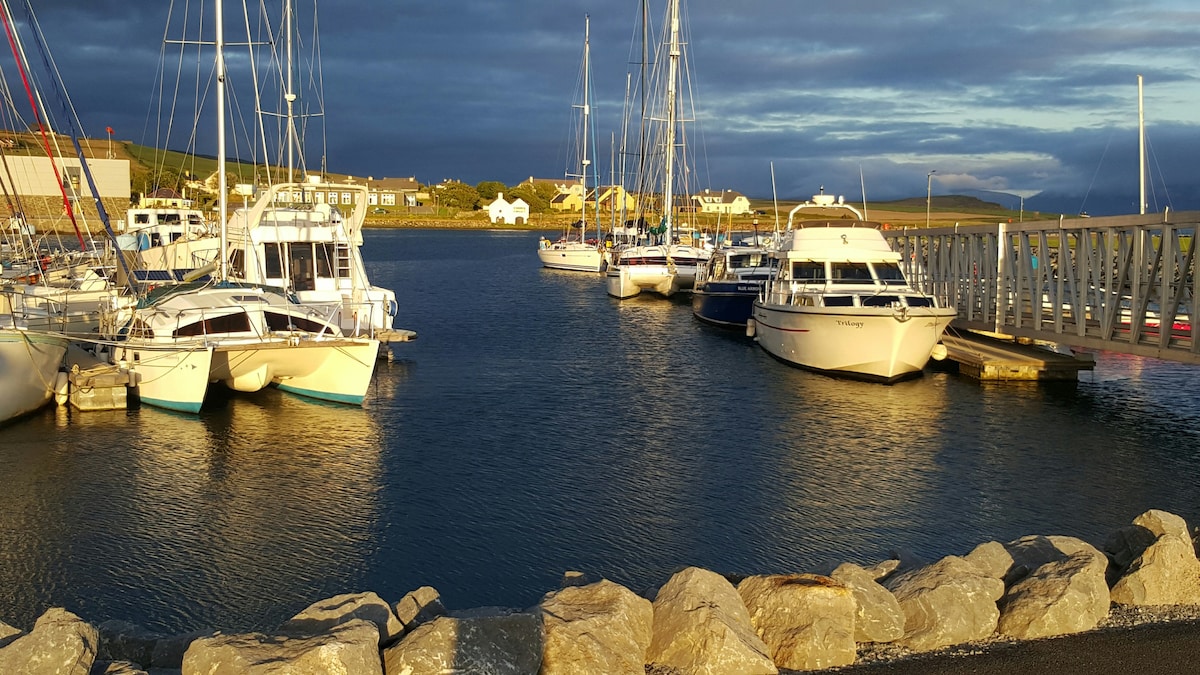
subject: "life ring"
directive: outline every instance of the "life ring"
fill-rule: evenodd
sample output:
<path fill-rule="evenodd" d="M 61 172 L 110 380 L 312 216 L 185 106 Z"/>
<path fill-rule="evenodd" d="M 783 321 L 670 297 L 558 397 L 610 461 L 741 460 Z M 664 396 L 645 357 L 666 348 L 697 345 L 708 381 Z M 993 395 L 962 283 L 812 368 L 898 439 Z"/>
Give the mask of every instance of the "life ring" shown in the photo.
<path fill-rule="evenodd" d="M 398 305 L 397 301 L 393 299 L 388 300 L 387 312 L 389 317 L 395 317 L 398 312 Z"/>

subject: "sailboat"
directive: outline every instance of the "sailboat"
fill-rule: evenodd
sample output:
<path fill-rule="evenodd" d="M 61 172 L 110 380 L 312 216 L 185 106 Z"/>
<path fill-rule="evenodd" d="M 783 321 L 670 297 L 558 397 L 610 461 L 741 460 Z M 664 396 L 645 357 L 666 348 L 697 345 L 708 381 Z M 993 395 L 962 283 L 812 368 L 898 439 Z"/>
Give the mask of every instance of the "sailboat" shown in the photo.
<path fill-rule="evenodd" d="M 666 296 L 682 291 L 691 291 L 699 265 L 711 255 L 707 248 L 677 241 L 683 229 L 676 221 L 676 162 L 687 159 L 678 149 L 686 137 L 682 127 L 683 119 L 684 81 L 681 63 L 683 44 L 681 32 L 680 0 L 669 1 L 663 48 L 668 56 L 665 73 L 659 73 L 658 83 L 662 90 L 661 108 L 647 122 L 657 123 L 656 154 L 662 157 L 661 210 L 659 224 L 645 229 L 637 243 L 619 248 L 606 273 L 606 290 L 610 296 L 621 299 L 633 297 L 647 290 Z M 651 172 L 644 169 L 639 178 L 640 191 L 639 210 L 645 210 L 646 195 L 653 181 Z M 643 165 L 647 167 L 654 163 L 644 161 Z"/>
<path fill-rule="evenodd" d="M 333 316 L 299 303 L 294 295 L 269 287 L 229 279 L 228 258 L 229 191 L 226 164 L 225 100 L 227 75 L 224 56 L 223 6 L 221 0 L 215 0 L 215 58 L 220 251 L 213 280 L 165 286 L 144 297 L 115 332 L 124 339 L 113 355 L 139 375 L 139 397 L 145 403 L 187 412 L 198 412 L 206 391 L 198 383 L 221 382 L 234 391 L 254 392 L 271 385 L 311 398 L 357 405 L 363 403 L 380 349 L 377 338 L 345 336 Z M 153 386 L 168 376 L 180 380 L 175 387 Z M 162 365 L 164 352 L 187 362 Z"/>
<path fill-rule="evenodd" d="M 581 105 L 576 106 L 580 111 L 580 126 L 577 133 L 580 166 L 578 176 L 581 193 L 581 219 L 577 222 L 567 226 L 562 237 L 557 241 L 552 242 L 544 238 L 539 240 L 538 256 L 544 267 L 569 271 L 600 272 L 605 268 L 606 255 L 599 229 L 598 207 L 599 191 L 596 195 L 597 211 L 595 219 L 597 226 L 596 238 L 592 244 L 587 241 L 587 230 L 588 172 L 593 163 L 588 154 L 590 142 L 594 133 L 590 119 L 590 17 L 585 16 L 584 51 L 582 69 L 583 92 Z"/>
<path fill-rule="evenodd" d="M 35 410 L 48 403 L 58 387 L 57 377 L 69 344 L 67 336 L 59 333 L 30 330 L 20 312 L 19 299 L 11 292 L 0 293 L 0 393 L 0 424 Z"/>

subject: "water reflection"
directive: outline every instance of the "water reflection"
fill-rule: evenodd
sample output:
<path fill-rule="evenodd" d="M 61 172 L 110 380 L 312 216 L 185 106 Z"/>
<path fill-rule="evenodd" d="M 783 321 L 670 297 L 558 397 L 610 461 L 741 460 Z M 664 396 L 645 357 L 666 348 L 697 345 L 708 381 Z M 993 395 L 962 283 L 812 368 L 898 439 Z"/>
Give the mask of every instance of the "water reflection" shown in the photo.
<path fill-rule="evenodd" d="M 318 404 L 272 390 L 253 397 L 235 397 L 191 420 L 149 408 L 129 412 L 71 415 L 65 436 L 55 438 L 42 450 L 5 459 L 27 463 L 21 470 L 33 478 L 3 496 L 5 568 L 14 579 L 0 579 L 5 591 L 25 596 L 0 599 L 0 605 L 40 613 L 49 597 L 96 621 L 117 617 L 172 629 L 210 625 L 232 628 L 230 616 L 248 628 L 276 618 L 282 606 L 301 608 L 324 593 L 342 592 L 348 580 L 361 576 L 370 552 L 371 531 L 376 522 L 382 440 L 371 417 L 363 409 Z M 106 423 L 122 423 L 120 442 L 97 447 L 87 435 Z M 150 618 L 139 609 L 146 595 L 165 605 Z M 8 619 L 30 623 L 36 614 Z M 59 425 L 60 414 L 45 419 Z"/>

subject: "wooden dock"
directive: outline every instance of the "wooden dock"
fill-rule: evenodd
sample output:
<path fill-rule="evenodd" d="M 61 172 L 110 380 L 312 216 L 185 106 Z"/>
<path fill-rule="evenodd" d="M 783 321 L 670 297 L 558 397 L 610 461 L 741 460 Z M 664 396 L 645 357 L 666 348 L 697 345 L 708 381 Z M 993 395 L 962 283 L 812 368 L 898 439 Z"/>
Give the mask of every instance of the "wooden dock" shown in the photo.
<path fill-rule="evenodd" d="M 947 349 L 947 360 L 955 362 L 960 373 L 981 381 L 1052 381 L 1077 380 L 1079 371 L 1094 369 L 1094 359 L 1090 353 L 1071 354 L 1058 352 L 1045 347 L 968 331 L 946 332 L 941 341 Z"/>

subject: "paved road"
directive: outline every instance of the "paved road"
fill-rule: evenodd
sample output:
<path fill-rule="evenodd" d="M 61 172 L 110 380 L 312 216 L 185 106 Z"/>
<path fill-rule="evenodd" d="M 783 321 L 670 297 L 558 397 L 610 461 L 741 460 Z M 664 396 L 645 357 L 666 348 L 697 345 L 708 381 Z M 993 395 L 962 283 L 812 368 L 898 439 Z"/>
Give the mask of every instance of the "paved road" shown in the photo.
<path fill-rule="evenodd" d="M 831 671 L 838 674 L 867 675 L 881 674 L 922 675 L 933 673 L 940 675 L 1018 675 L 1048 673 L 1054 675 L 1139 674 L 1200 674 L 1200 620 L 1162 624 L 1146 624 L 1129 628 L 1098 631 L 1057 638 L 996 645 L 979 654 L 960 656 L 919 656 L 897 661 L 851 666 Z"/>

